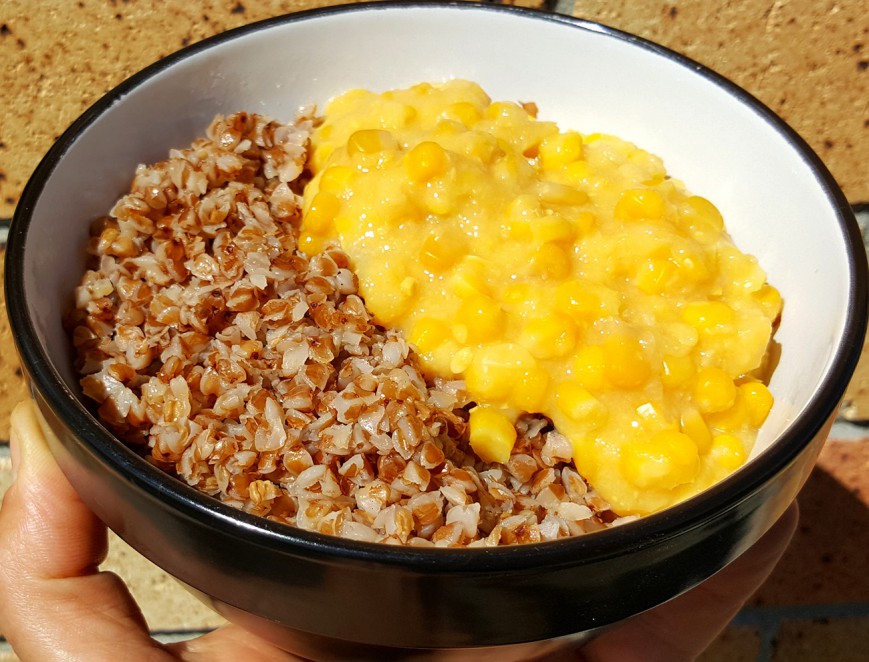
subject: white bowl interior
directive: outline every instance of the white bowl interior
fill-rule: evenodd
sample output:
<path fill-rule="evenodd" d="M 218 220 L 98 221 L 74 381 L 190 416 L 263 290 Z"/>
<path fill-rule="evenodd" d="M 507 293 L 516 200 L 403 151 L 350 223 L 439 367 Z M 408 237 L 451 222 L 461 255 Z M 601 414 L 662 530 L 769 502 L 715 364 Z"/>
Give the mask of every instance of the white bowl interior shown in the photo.
<path fill-rule="evenodd" d="M 688 65 L 595 28 L 581 29 L 553 19 L 467 7 L 421 7 L 329 13 L 248 32 L 174 62 L 118 99 L 79 135 L 48 179 L 33 213 L 27 244 L 26 293 L 38 335 L 71 390 L 78 390 L 67 360 L 67 341 L 60 324 L 61 312 L 71 304 L 71 289 L 80 276 L 89 220 L 105 213 L 129 184 L 136 164 L 164 159 L 170 147 L 184 146 L 203 131 L 215 114 L 245 110 L 290 119 L 301 104 L 322 103 L 350 87 L 380 89 L 458 77 L 478 81 L 493 98 L 537 102 L 542 118 L 557 120 L 562 128 L 613 133 L 663 157 L 669 172 L 696 193 L 712 200 L 722 211 L 731 234 L 742 249 L 757 256 L 786 302 L 778 338 L 783 351 L 771 385 L 777 401 L 754 452 L 762 452 L 793 420 L 824 381 L 845 328 L 851 278 L 847 242 L 830 193 L 806 159 L 763 113 Z"/>

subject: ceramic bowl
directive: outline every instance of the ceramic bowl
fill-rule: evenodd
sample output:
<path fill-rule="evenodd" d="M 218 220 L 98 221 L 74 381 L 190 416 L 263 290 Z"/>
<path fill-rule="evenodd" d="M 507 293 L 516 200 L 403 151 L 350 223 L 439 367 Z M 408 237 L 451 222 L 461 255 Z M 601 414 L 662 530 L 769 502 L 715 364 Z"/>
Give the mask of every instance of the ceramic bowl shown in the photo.
<path fill-rule="evenodd" d="M 755 542 L 793 500 L 811 470 L 860 353 L 867 316 L 867 277 L 864 251 L 851 210 L 827 170 L 801 138 L 752 96 L 704 67 L 655 44 L 597 24 L 515 8 L 484 5 L 419 3 L 357 5 L 289 15 L 227 32 L 169 56 L 130 78 L 91 107 L 63 134 L 36 169 L 17 208 L 8 244 L 6 288 L 15 341 L 61 466 L 88 505 L 129 544 L 205 598 L 230 619 L 294 651 L 315 659 L 522 658 L 580 640 L 677 595 L 711 576 Z M 216 114 L 247 110 L 290 119 L 301 104 L 322 103 L 350 87 L 384 89 L 453 77 L 477 80 L 493 98 L 536 101 L 542 119 L 555 119 L 562 128 L 613 133 L 663 157 L 668 170 L 719 207 L 738 246 L 757 257 L 786 302 L 780 329 L 781 359 L 770 385 L 777 401 L 748 463 L 726 480 L 682 504 L 624 526 L 570 540 L 496 549 L 448 550 L 406 549 L 345 541 L 261 520 L 220 504 L 165 475 L 116 441 L 83 404 L 61 322 L 83 268 L 90 219 L 105 213 L 128 186 L 136 164 L 164 159 L 169 148 L 190 144 Z"/>

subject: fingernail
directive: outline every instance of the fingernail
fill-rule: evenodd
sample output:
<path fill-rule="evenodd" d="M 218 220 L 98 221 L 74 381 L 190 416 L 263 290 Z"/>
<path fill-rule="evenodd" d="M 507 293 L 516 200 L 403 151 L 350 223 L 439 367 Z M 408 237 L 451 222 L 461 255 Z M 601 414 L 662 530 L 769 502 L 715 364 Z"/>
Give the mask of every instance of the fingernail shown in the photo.
<path fill-rule="evenodd" d="M 16 432 L 13 428 L 10 432 L 9 447 L 10 445 L 10 458 L 11 472 L 13 481 L 17 479 L 19 462 L 19 446 Z"/>
<path fill-rule="evenodd" d="M 38 473 L 41 467 L 54 461 L 47 447 L 34 404 L 28 400 L 18 404 L 13 411 L 11 417 L 10 442 L 10 451 L 13 480 L 22 474 Z"/>

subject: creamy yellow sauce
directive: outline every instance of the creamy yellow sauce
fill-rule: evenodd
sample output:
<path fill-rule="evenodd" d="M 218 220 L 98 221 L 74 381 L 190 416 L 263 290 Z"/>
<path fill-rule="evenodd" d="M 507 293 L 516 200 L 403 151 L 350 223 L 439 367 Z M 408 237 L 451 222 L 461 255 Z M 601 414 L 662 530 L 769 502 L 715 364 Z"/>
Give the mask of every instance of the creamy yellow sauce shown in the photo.
<path fill-rule="evenodd" d="M 735 248 L 713 203 L 687 192 L 681 182 L 668 176 L 660 159 L 615 136 L 562 131 L 552 122 L 537 121 L 533 105 L 491 101 L 478 84 L 456 80 L 383 93 L 354 90 L 332 100 L 314 137 L 311 167 L 315 176 L 306 189 L 301 248 L 312 253 L 336 238 L 352 258 L 366 304 L 379 323 L 404 330 L 430 374 L 464 378 L 478 406 L 471 412 L 471 445 L 483 460 L 506 462 L 516 437 L 512 423 L 521 412 L 544 413 L 573 444 L 576 468 L 619 514 L 645 514 L 662 509 L 708 487 L 743 464 L 773 400 L 763 381 L 774 322 L 781 311 L 781 298 L 755 259 Z"/>

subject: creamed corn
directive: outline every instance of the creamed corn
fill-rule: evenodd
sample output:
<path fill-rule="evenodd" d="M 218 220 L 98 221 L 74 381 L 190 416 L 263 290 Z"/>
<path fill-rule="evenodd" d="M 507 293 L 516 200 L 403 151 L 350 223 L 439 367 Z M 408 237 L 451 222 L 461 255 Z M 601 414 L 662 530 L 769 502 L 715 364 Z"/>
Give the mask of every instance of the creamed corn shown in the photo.
<path fill-rule="evenodd" d="M 562 131 L 552 122 L 537 121 L 534 105 L 492 101 L 475 83 L 456 80 L 382 93 L 352 90 L 330 102 L 314 138 L 311 168 L 315 176 L 306 188 L 301 247 L 311 253 L 336 238 L 352 258 L 367 307 L 381 324 L 402 329 L 419 350 L 425 368 L 435 375 L 464 378 L 477 406 L 470 413 L 470 443 L 482 460 L 506 462 L 516 437 L 513 421 L 523 412 L 544 413 L 572 443 L 577 469 L 620 515 L 657 511 L 704 489 L 742 465 L 773 402 L 764 380 L 770 361 L 771 335 L 783 303 L 755 259 L 734 247 L 716 207 L 667 175 L 660 159 L 615 136 Z"/>

